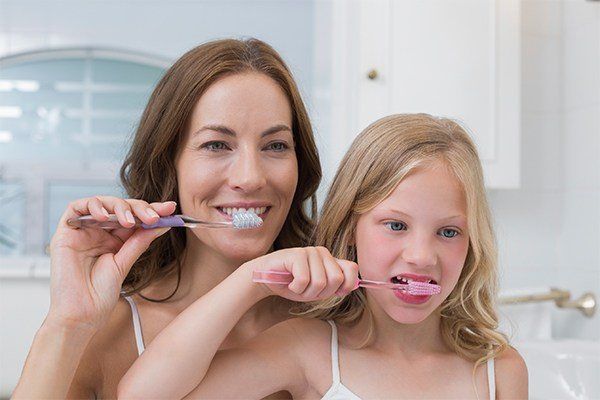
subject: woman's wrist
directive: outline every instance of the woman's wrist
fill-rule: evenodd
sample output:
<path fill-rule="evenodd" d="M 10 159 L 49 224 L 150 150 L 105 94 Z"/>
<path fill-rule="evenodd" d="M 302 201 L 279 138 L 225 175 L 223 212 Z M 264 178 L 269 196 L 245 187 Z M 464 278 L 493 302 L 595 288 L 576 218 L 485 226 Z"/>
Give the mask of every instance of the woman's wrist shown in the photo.
<path fill-rule="evenodd" d="M 43 322 L 38 332 L 39 333 L 53 336 L 59 339 L 64 339 L 73 345 L 81 344 L 81 345 L 85 346 L 98 330 L 93 325 L 75 321 L 73 321 L 55 316 L 50 313 Z"/>

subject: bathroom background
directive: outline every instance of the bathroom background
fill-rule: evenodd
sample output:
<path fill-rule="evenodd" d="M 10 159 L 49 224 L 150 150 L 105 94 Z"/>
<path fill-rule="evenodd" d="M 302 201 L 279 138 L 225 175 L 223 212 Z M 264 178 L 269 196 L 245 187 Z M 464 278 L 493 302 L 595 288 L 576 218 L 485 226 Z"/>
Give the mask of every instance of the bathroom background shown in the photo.
<path fill-rule="evenodd" d="M 502 304 L 503 325 L 529 364 L 531 398 L 600 398 L 600 316 L 587 316 L 564 300 L 532 302 L 517 297 L 532 295 L 543 298 L 555 295 L 577 299 L 585 293 L 600 294 L 600 2 L 581 0 L 240 0 L 164 1 L 144 0 L 0 0 L 0 398 L 10 397 L 34 334 L 49 305 L 49 259 L 45 252 L 59 217 L 70 200 L 94 194 L 120 194 L 116 174 L 149 93 L 165 69 L 187 50 L 204 41 L 219 38 L 252 36 L 264 40 L 280 51 L 294 73 L 312 117 L 325 172 L 320 199 L 350 141 L 367 122 L 387 113 L 421 111 L 458 117 L 473 131 L 481 151 L 498 235 L 503 303 L 520 300 L 518 304 Z M 591 299 L 580 303 L 591 313 Z"/>

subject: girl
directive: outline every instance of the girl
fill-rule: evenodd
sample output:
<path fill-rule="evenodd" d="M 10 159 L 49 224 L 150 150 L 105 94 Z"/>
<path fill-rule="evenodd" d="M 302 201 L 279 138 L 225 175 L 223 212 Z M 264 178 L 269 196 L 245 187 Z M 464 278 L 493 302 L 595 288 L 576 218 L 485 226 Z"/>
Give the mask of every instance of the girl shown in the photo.
<path fill-rule="evenodd" d="M 325 203 L 316 238 L 322 248 L 286 250 L 247 262 L 172 322 L 127 373 L 119 385 L 118 396 L 126 398 L 192 397 L 205 398 L 255 398 L 286 389 L 296 398 L 350 399 L 371 398 L 527 398 L 527 374 L 525 364 L 516 351 L 508 346 L 505 337 L 496 331 L 497 321 L 493 303 L 496 291 L 496 252 L 481 167 L 474 145 L 462 128 L 450 120 L 421 115 L 393 115 L 375 122 L 357 137 L 342 162 Z M 227 334 L 249 307 L 272 294 L 309 303 L 301 312 L 306 318 L 284 321 L 239 347 L 218 351 Z M 341 259 L 357 261 L 361 278 L 386 282 L 428 281 L 442 286 L 440 295 L 414 296 L 401 291 L 385 289 L 353 289 L 357 278 L 355 264 Z M 294 279 L 288 286 L 252 282 L 252 272 L 259 270 L 289 271 Z"/>
<path fill-rule="evenodd" d="M 315 210 L 314 195 L 322 174 L 309 119 L 297 87 L 288 68 L 275 50 L 259 39 L 212 41 L 191 50 L 180 58 L 165 74 L 149 99 L 121 173 L 123 184 L 130 198 L 149 200 L 126 200 L 101 196 L 78 200 L 69 205 L 60 222 L 51 244 L 51 307 L 36 336 L 13 398 L 115 398 L 119 380 L 157 334 L 183 310 L 215 286 L 243 263 L 273 250 L 306 245 L 313 228 L 312 215 L 304 210 Z M 149 224 L 176 211 L 207 221 L 227 221 L 233 208 L 251 208 L 265 220 L 260 228 L 241 231 L 233 229 L 172 229 L 168 234 L 162 229 L 133 231 L 134 216 Z M 272 298 L 255 304 L 230 332 L 226 346 L 237 345 L 289 317 L 290 301 Z M 109 213 L 115 213 L 124 228 L 108 232 L 91 229 L 72 229 L 65 221 L 87 213 L 103 222 Z"/>

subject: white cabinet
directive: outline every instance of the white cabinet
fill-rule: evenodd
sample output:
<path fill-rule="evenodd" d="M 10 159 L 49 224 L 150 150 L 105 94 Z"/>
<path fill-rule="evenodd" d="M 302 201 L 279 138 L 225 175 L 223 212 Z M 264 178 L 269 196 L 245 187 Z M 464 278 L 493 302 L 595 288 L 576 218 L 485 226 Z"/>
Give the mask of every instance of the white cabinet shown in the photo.
<path fill-rule="evenodd" d="M 519 186 L 520 148 L 520 0 L 394 0 L 350 1 L 341 0 L 333 3 L 332 16 L 333 79 L 332 86 L 332 129 L 337 141 L 345 144 L 344 150 L 356 135 L 371 122 L 387 114 L 422 112 L 458 119 L 470 131 L 478 147 L 485 171 L 486 185 L 490 188 L 515 188 Z M 339 151 L 332 158 L 341 158 L 343 151 Z"/>

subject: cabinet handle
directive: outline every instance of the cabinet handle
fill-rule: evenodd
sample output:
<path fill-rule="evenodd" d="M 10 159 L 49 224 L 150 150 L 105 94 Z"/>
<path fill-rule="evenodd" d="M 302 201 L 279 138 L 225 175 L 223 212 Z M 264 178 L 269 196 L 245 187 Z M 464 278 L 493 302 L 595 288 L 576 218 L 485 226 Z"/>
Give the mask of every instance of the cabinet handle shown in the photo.
<path fill-rule="evenodd" d="M 377 79 L 379 75 L 377 70 L 375 69 L 371 69 L 367 74 L 368 79 L 373 80 Z"/>

